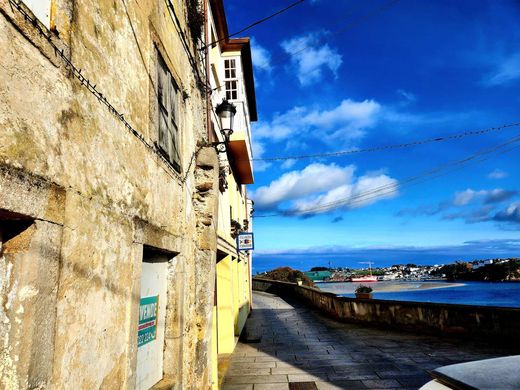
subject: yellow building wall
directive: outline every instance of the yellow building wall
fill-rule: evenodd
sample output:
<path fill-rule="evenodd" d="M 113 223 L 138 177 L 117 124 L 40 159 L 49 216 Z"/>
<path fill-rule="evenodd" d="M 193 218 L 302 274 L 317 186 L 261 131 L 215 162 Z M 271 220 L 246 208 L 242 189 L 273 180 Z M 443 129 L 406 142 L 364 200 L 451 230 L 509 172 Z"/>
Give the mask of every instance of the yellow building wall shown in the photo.
<path fill-rule="evenodd" d="M 217 338 L 218 334 L 217 329 L 217 307 L 216 304 L 213 308 L 212 319 L 212 326 L 211 349 L 211 390 L 218 390 L 218 343 Z"/>
<path fill-rule="evenodd" d="M 237 272 L 238 282 L 239 287 L 238 290 L 238 308 L 236 330 L 239 335 L 242 330 L 248 317 L 249 312 L 249 308 L 248 293 L 249 287 L 247 283 L 246 277 L 247 271 L 246 272 L 247 263 L 244 259 L 238 263 L 238 268 Z"/>
<path fill-rule="evenodd" d="M 234 312 L 234 332 L 237 337 L 240 333 L 238 326 L 238 317 L 240 305 L 239 296 L 239 279 L 238 274 L 239 264 L 236 258 L 233 262 L 233 288 L 234 294 L 233 292 Z"/>
<path fill-rule="evenodd" d="M 224 259 L 217 263 L 216 269 L 217 279 L 217 311 L 216 315 L 217 321 L 217 340 L 218 354 L 228 354 L 233 352 L 235 344 L 234 322 L 235 318 L 234 301 L 233 272 L 233 264 L 232 257 L 228 255 Z"/>

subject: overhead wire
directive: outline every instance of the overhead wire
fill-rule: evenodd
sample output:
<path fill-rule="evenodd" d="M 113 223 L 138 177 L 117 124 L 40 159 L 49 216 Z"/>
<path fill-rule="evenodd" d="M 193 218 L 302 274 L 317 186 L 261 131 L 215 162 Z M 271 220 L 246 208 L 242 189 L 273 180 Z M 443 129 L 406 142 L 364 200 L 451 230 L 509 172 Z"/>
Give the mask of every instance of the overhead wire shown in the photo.
<path fill-rule="evenodd" d="M 398 190 L 398 189 L 412 186 L 441 177 L 464 168 L 473 160 L 472 163 L 479 163 L 494 157 L 494 155 L 492 154 L 486 157 L 481 157 L 481 155 L 475 156 L 469 159 L 465 159 L 451 166 L 444 172 L 440 169 L 436 169 L 423 176 L 411 178 L 401 183 L 383 186 L 379 189 L 363 193 L 358 197 L 354 197 L 353 203 L 349 200 L 340 201 L 336 204 L 332 202 L 326 206 L 322 204 L 319 208 L 319 212 L 328 211 L 340 206 L 350 206 L 360 204 L 369 200 L 380 198 L 383 196 L 391 194 Z M 498 150 L 508 145 L 509 143 L 487 153 L 500 153 L 504 154 L 514 149 L 520 145 L 517 145 L 512 148 L 504 150 Z M 309 212 L 316 213 L 317 210 L 313 209 Z M 303 212 L 307 212 L 310 210 L 303 210 Z M 514 142 L 520 141 L 520 137 L 519 139 Z"/>
<path fill-rule="evenodd" d="M 26 11 L 22 6 L 20 1 L 9 0 L 12 9 L 16 9 L 23 17 L 25 21 L 29 22 L 36 30 L 39 35 L 45 39 L 54 52 L 54 55 L 59 58 L 64 62 L 65 68 L 69 70 L 72 77 L 78 80 L 85 89 L 89 92 L 101 103 L 106 106 L 108 110 L 116 119 L 120 121 L 129 132 L 134 136 L 149 150 L 165 164 L 158 164 L 174 179 L 180 178 L 181 183 L 185 184 L 188 178 L 190 169 L 196 156 L 200 152 L 200 148 L 192 154 L 187 169 L 183 176 L 175 169 L 167 158 L 152 144 L 147 141 L 144 137 L 125 117 L 107 98 L 98 88 L 96 83 L 92 82 L 85 74 L 82 69 L 75 65 L 69 57 L 65 53 L 64 49 L 59 47 L 53 42 L 51 34 L 40 26 L 38 20 Z"/>
<path fill-rule="evenodd" d="M 267 21 L 283 13 L 300 4 L 306 0 L 299 0 L 268 16 L 258 20 L 239 30 L 222 38 L 209 43 L 202 49 L 204 49 L 226 40 L 232 37 L 240 34 L 248 30 L 257 25 Z"/>
<path fill-rule="evenodd" d="M 371 18 L 381 13 L 392 6 L 396 4 L 402 0 L 390 0 L 359 17 L 354 19 L 342 27 L 330 33 L 330 35 L 338 34 L 356 26 L 362 22 Z M 295 55 L 310 49 L 315 45 L 322 44 L 326 42 L 329 36 L 323 36 L 316 41 L 311 44 L 305 45 L 296 51 L 283 53 L 273 58 L 278 59 L 284 59 L 288 56 L 291 57 Z M 344 16 L 342 20 L 348 19 L 349 17 L 353 15 L 353 11 L 349 10 Z M 225 85 L 224 83 L 212 88 L 212 91 L 222 89 Z M 271 64 L 281 62 L 279 61 L 275 61 L 271 59 Z M 353 8 L 355 10 L 359 7 L 357 6 Z M 232 34 L 237 35 L 238 33 Z"/>
<path fill-rule="evenodd" d="M 171 0 L 164 0 L 170 16 L 178 33 L 182 43 L 183 48 L 188 57 L 190 65 L 196 76 L 196 78 L 199 84 L 204 87 L 205 90 L 211 90 L 211 88 L 208 84 L 207 76 L 205 80 L 201 77 L 197 62 L 193 54 L 190 49 L 186 36 Z"/>
<path fill-rule="evenodd" d="M 418 184 L 432 178 L 436 178 L 463 168 L 473 160 L 490 153 L 496 152 L 512 143 L 520 141 L 519 137 L 500 145 L 480 152 L 464 159 L 452 161 L 418 175 L 409 178 L 395 184 L 387 184 L 359 194 L 353 197 L 342 200 L 320 205 L 311 209 L 303 210 L 303 213 L 320 211 L 324 211 L 341 206 L 356 204 L 395 192 L 397 189 Z M 445 169 L 449 169 L 454 167 L 451 171 L 441 172 Z M 475 161 L 478 162 L 484 161 L 484 159 Z M 381 193 L 382 190 L 386 192 Z"/>
<path fill-rule="evenodd" d="M 391 7 L 397 4 L 400 0 L 390 0 L 364 14 L 359 17 L 352 20 L 342 27 L 329 33 L 331 35 L 335 35 L 344 32 L 377 15 L 385 11 Z M 284 53 L 284 54 L 292 57 L 293 56 L 308 50 L 317 45 L 322 44 L 328 40 L 327 34 L 316 41 L 311 44 L 304 45 L 300 49 L 293 51 Z M 279 62 L 271 60 L 271 64 Z M 347 18 L 352 14 L 350 11 Z M 283 57 L 280 54 L 279 57 Z"/>
<path fill-rule="evenodd" d="M 463 159 L 450 161 L 425 172 L 408 178 L 398 183 L 386 184 L 344 199 L 322 204 L 303 210 L 291 210 L 281 211 L 269 214 L 255 215 L 255 218 L 262 218 L 280 216 L 298 216 L 321 213 L 340 207 L 351 206 L 377 198 L 394 193 L 398 189 L 416 185 L 425 181 L 434 179 L 464 168 L 472 162 L 478 163 L 494 157 L 493 153 L 497 154 L 502 153 L 506 153 L 518 147 L 518 145 L 506 150 L 501 150 L 520 141 L 520 136 L 515 136 L 507 141 L 491 148 L 483 149 Z M 492 156 L 482 157 L 482 156 L 491 155 Z"/>
<path fill-rule="evenodd" d="M 313 215 L 326 212 L 331 211 L 340 207 L 350 207 L 363 204 L 373 199 L 382 199 L 387 195 L 391 195 L 401 188 L 408 187 L 420 184 L 422 182 L 426 181 L 426 178 L 421 181 L 417 181 L 404 184 L 398 184 L 376 189 L 372 192 L 363 193 L 356 197 L 333 204 L 300 211 L 290 210 L 271 214 L 261 215 L 256 215 L 255 218 L 262 218 L 278 216 L 297 216 Z M 465 168 L 462 166 L 446 172 L 437 174 L 436 176 L 433 176 L 429 179 L 432 180 L 441 177 L 453 172 Z M 492 156 L 478 160 L 477 163 L 481 162 L 493 157 L 494 156 Z M 518 147 L 518 145 L 502 152 L 506 153 Z"/>
<path fill-rule="evenodd" d="M 407 148 L 430 143 L 443 142 L 456 139 L 460 139 L 473 136 L 479 136 L 515 127 L 520 126 L 520 122 L 514 122 L 479 130 L 471 130 L 444 136 L 436 136 L 404 143 L 384 145 L 359 149 L 359 148 L 341 151 L 340 151 L 302 155 L 284 156 L 279 156 L 256 158 L 250 159 L 250 161 L 280 161 L 287 160 L 308 159 L 332 157 L 337 157 L 347 155 L 365 153 L 376 152 L 395 149 Z"/>

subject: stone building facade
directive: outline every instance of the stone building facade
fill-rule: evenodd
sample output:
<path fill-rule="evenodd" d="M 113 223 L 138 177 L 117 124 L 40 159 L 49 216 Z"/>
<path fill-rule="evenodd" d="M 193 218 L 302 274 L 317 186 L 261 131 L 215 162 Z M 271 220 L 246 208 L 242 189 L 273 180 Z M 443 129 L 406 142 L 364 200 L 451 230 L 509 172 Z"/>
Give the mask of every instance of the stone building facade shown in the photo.
<path fill-rule="evenodd" d="M 204 42 L 208 39 L 203 17 L 209 13 L 210 1 L 160 0 L 119 1 L 27 0 L 0 0 L 0 211 L 0 389 L 145 389 L 152 388 L 203 389 L 214 387 L 214 319 L 220 160 L 210 142 L 210 100 L 208 96 Z"/>

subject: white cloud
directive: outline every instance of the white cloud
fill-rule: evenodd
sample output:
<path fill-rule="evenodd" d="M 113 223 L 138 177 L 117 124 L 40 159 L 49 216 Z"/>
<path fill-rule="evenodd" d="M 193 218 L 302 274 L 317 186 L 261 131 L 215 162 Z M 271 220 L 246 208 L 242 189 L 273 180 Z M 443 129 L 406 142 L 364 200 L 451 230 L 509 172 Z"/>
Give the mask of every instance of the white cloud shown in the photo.
<path fill-rule="evenodd" d="M 516 223 L 520 224 L 520 202 L 516 202 L 511 204 L 506 208 L 507 209 L 501 211 L 496 214 L 493 218 L 495 221 L 506 222 Z"/>
<path fill-rule="evenodd" d="M 495 169 L 487 175 L 488 178 L 493 179 L 500 179 L 504 178 L 508 176 L 508 173 L 499 169 Z"/>
<path fill-rule="evenodd" d="M 306 86 L 321 81 L 323 74 L 323 69 L 327 68 L 337 77 L 337 71 L 342 63 L 342 57 L 335 48 L 331 48 L 328 44 L 321 44 L 320 36 L 324 33 L 315 33 L 304 36 L 296 37 L 282 42 L 281 46 L 291 57 L 291 61 L 296 68 L 297 76 L 301 86 Z"/>
<path fill-rule="evenodd" d="M 433 112 L 424 114 L 401 111 L 395 107 L 383 105 L 372 99 L 358 100 L 344 99 L 335 106 L 325 108 L 317 106 L 296 106 L 284 112 L 275 114 L 271 121 L 261 121 L 254 124 L 254 138 L 276 142 L 284 141 L 288 146 L 297 140 L 299 144 L 310 141 L 318 140 L 333 146 L 336 150 L 340 148 L 351 148 L 355 146 L 355 142 L 363 138 L 368 130 L 383 124 L 390 126 L 397 131 L 420 131 L 419 126 L 447 123 L 467 123 L 470 117 L 478 117 L 478 113 L 461 113 Z"/>
<path fill-rule="evenodd" d="M 281 165 L 281 168 L 284 169 L 289 169 L 293 167 L 295 165 L 296 161 L 295 159 L 287 159 L 289 160 L 285 160 Z"/>
<path fill-rule="evenodd" d="M 453 205 L 459 207 L 465 206 L 472 202 L 473 200 L 478 199 L 482 199 L 484 204 L 498 203 L 511 198 L 517 195 L 518 191 L 507 190 L 499 188 L 488 190 L 482 190 L 476 191 L 471 189 L 467 189 L 463 191 L 455 193 L 453 200 Z"/>
<path fill-rule="evenodd" d="M 398 89 L 397 92 L 397 94 L 403 97 L 406 101 L 406 103 L 411 103 L 415 101 L 416 101 L 416 96 L 412 93 L 408 91 L 402 89 Z"/>
<path fill-rule="evenodd" d="M 478 196 L 484 195 L 486 191 L 480 190 L 482 191 L 475 191 L 471 189 L 467 189 L 463 191 L 461 191 L 456 193 L 453 200 L 453 204 L 456 206 L 463 206 L 468 204 L 474 199 Z"/>
<path fill-rule="evenodd" d="M 495 65 L 495 69 L 487 75 L 483 81 L 485 85 L 490 86 L 494 86 L 508 84 L 520 78 L 520 51 L 505 58 L 501 58 L 499 62 Z"/>
<path fill-rule="evenodd" d="M 396 214 L 399 216 L 417 216 L 424 215 L 431 216 L 446 212 L 452 208 L 458 208 L 457 212 L 452 212 L 443 216 L 443 219 L 451 220 L 461 218 L 471 221 L 476 222 L 482 221 L 483 216 L 488 214 L 498 205 L 518 196 L 520 191 L 498 188 L 487 190 L 474 190 L 470 188 L 463 191 L 456 192 L 452 199 L 440 202 L 436 205 L 424 205 L 414 208 L 406 208 L 401 210 Z M 475 209 L 475 203 L 478 203 L 478 208 Z"/>
<path fill-rule="evenodd" d="M 324 141 L 340 142 L 344 144 L 364 136 L 365 130 L 375 125 L 379 117 L 381 105 L 374 100 L 354 101 L 350 99 L 345 99 L 337 106 L 329 110 L 312 109 L 308 107 L 296 106 L 284 113 L 276 115 L 271 122 L 260 122 L 254 126 L 254 136 L 259 139 L 268 139 L 272 141 L 279 141 L 291 138 L 296 134 L 300 137 L 307 135 L 312 135 Z"/>
<path fill-rule="evenodd" d="M 301 170 L 297 170 L 286 173 L 266 186 L 260 187 L 251 194 L 258 209 L 279 209 L 281 204 L 285 202 L 290 202 L 289 207 L 285 209 L 295 214 L 306 212 L 310 209 L 326 205 L 324 208 L 313 211 L 313 213 L 329 212 L 335 209 L 350 209 L 368 205 L 382 199 L 396 197 L 398 181 L 384 174 L 379 173 L 369 174 L 359 177 L 354 176 L 356 167 L 352 165 L 341 167 L 334 164 L 329 165 L 314 163 Z M 329 206 L 328 203 L 338 203 Z"/>
<path fill-rule="evenodd" d="M 304 121 L 311 125 L 319 127 L 330 128 L 339 123 L 345 124 L 353 128 L 371 127 L 375 122 L 375 116 L 379 111 L 381 107 L 378 103 L 372 100 L 365 100 L 361 102 L 356 102 L 348 99 L 342 101 L 339 106 L 331 110 L 317 111 L 310 112 L 304 119 Z"/>
<path fill-rule="evenodd" d="M 260 71 L 268 72 L 268 73 L 272 70 L 271 59 L 271 55 L 269 51 L 263 47 L 257 42 L 255 38 L 251 38 L 251 51 L 253 64 L 255 68 Z"/>
<path fill-rule="evenodd" d="M 253 158 L 258 159 L 262 158 L 265 149 L 263 144 L 253 139 L 252 142 L 252 146 Z M 260 172 L 264 171 L 270 167 L 272 163 L 265 161 L 254 161 L 254 170 Z"/>
<path fill-rule="evenodd" d="M 398 181 L 384 174 L 374 176 L 362 176 L 348 184 L 343 185 L 333 189 L 324 194 L 297 201 L 294 205 L 293 210 L 298 213 L 302 213 L 317 208 L 315 213 L 321 213 L 339 209 L 348 209 L 357 208 L 369 205 L 383 199 L 393 198 L 398 195 Z"/>
<path fill-rule="evenodd" d="M 332 189 L 342 183 L 350 181 L 355 169 L 354 166 L 339 167 L 335 164 L 326 165 L 318 163 L 314 163 L 309 165 L 301 171 L 292 171 L 284 174 L 279 178 L 273 181 L 267 186 L 259 187 L 252 195 L 258 209 L 266 209 L 273 208 L 278 204 L 287 200 L 291 200 L 310 195 L 311 194 Z"/>

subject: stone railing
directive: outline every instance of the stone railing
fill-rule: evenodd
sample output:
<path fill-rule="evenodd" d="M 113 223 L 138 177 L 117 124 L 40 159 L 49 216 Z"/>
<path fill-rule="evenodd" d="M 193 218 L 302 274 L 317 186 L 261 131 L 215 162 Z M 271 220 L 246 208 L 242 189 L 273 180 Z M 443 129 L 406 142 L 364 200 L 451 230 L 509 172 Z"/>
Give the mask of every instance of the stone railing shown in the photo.
<path fill-rule="evenodd" d="M 512 308 L 449 304 L 368 299 L 358 299 L 338 296 L 332 293 L 324 292 L 318 289 L 290 283 L 257 278 L 253 278 L 253 290 L 269 292 L 281 296 L 290 296 L 304 302 L 341 321 L 361 323 L 421 333 L 451 335 L 460 337 L 493 339 L 504 342 L 520 343 L 520 309 Z"/>

